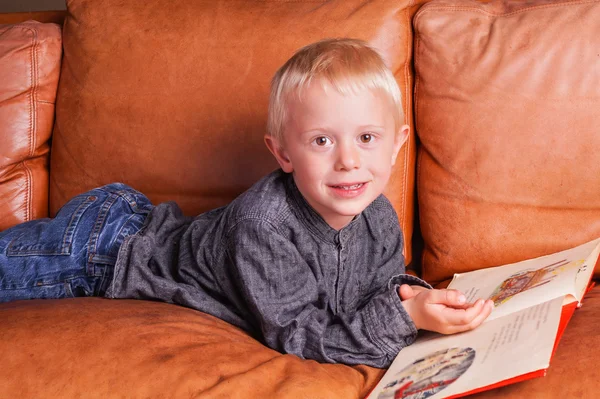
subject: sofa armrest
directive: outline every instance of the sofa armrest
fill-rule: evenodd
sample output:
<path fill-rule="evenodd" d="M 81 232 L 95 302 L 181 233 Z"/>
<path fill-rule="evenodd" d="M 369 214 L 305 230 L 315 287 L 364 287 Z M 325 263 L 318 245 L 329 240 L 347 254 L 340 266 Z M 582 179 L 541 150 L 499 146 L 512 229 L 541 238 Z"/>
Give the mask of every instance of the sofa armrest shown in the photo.
<path fill-rule="evenodd" d="M 0 128 L 0 231 L 20 223 L 48 216 L 49 152 L 49 143 L 54 121 L 55 102 L 60 71 L 62 50 L 61 27 L 54 23 L 41 23 L 34 21 L 0 25 L 0 77 Z"/>

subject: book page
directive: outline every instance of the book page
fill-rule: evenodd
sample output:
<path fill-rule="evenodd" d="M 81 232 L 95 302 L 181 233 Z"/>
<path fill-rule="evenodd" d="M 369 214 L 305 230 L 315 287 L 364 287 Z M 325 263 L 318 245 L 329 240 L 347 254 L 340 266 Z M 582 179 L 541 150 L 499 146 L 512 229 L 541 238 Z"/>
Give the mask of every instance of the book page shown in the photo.
<path fill-rule="evenodd" d="M 398 355 L 383 378 L 367 399 L 404 399 L 441 398 L 470 391 L 531 372 L 546 369 L 549 365 L 562 311 L 562 298 L 557 298 L 482 325 L 475 330 L 453 335 L 445 335 L 429 333 L 419 337 L 415 343 L 403 349 Z"/>
<path fill-rule="evenodd" d="M 598 245 L 590 255 L 579 269 L 576 279 L 575 286 L 575 290 L 577 294 L 574 299 L 580 303 L 590 283 L 590 280 L 595 268 L 600 251 L 600 242 Z"/>
<path fill-rule="evenodd" d="M 527 307 L 559 297 L 569 296 L 568 302 L 575 300 L 580 301 L 590 280 L 600 249 L 600 240 L 598 239 L 572 249 L 530 260 L 504 266 L 489 268 L 462 274 L 456 274 L 448 287 L 459 290 L 465 294 L 468 302 L 472 302 L 479 298 L 493 299 L 495 307 L 487 322 Z"/>

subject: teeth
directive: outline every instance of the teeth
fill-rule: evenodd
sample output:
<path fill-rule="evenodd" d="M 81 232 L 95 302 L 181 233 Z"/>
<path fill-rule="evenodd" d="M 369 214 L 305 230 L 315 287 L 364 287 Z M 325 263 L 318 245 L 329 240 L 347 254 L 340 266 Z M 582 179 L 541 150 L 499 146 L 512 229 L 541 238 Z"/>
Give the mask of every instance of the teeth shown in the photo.
<path fill-rule="evenodd" d="M 336 188 L 340 188 L 344 190 L 352 190 L 360 188 L 363 184 L 361 182 L 360 184 L 356 184 L 351 186 L 335 186 Z"/>

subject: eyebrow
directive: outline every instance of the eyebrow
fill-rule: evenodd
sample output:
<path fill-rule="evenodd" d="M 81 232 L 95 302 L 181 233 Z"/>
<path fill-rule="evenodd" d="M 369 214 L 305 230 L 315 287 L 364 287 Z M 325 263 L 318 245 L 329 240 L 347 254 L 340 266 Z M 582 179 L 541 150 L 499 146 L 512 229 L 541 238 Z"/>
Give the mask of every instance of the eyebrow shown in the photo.
<path fill-rule="evenodd" d="M 311 128 L 300 132 L 301 135 L 305 135 L 317 133 L 328 133 L 333 131 L 330 129 L 324 128 L 320 128 L 316 127 L 318 128 Z"/>
<path fill-rule="evenodd" d="M 376 125 L 364 125 L 357 127 L 362 130 L 363 129 L 374 129 L 372 128 L 379 129 L 384 129 L 384 126 Z"/>
<path fill-rule="evenodd" d="M 314 127 L 316 128 L 312 128 L 302 131 L 301 134 L 309 134 L 316 133 L 326 133 L 334 131 L 335 130 L 324 127 Z M 378 125 L 362 125 L 357 127 L 358 130 L 373 129 L 377 129 L 384 130 L 385 128 L 384 126 Z"/>

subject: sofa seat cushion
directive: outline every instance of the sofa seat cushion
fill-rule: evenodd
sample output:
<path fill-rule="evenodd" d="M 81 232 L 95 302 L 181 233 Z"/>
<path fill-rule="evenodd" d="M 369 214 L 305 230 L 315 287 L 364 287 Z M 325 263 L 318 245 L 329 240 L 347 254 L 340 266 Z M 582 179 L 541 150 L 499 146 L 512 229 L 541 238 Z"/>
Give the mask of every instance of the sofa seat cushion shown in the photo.
<path fill-rule="evenodd" d="M 557 1 L 551 0 L 480 2 L 465 0 L 437 0 L 422 7 L 415 17 L 415 66 L 416 74 L 415 105 L 417 133 L 421 141 L 418 157 L 418 197 L 421 227 L 425 245 L 423 260 L 423 277 L 433 284 L 451 277 L 454 273 L 511 263 L 563 250 L 600 237 L 600 65 L 600 23 L 600 1 Z"/>
<path fill-rule="evenodd" d="M 0 25 L 0 231 L 20 223 L 47 216 L 48 212 L 48 181 L 49 141 L 54 121 L 54 107 L 60 71 L 62 49 L 61 28 L 58 24 L 30 21 L 21 23 Z"/>
<path fill-rule="evenodd" d="M 82 298 L 61 300 L 34 300 L 0 304 L 2 368 L 0 372 L 0 398 L 113 397 L 188 397 L 261 399 L 266 398 L 308 398 L 347 399 L 364 397 L 382 376 L 384 371 L 363 366 L 352 367 L 303 361 L 292 355 L 283 355 L 266 348 L 240 330 L 206 314 L 173 305 L 145 301 Z M 582 308 L 576 310 L 564 334 L 545 377 L 523 382 L 475 395 L 474 399 L 494 398 L 519 399 L 525 396 L 549 398 L 596 397 L 596 383 L 600 378 L 597 360 L 600 352 L 600 288 L 595 288 L 586 297 Z"/>
<path fill-rule="evenodd" d="M 141 397 L 145 398 L 172 397 L 243 398 L 303 398 L 346 399 L 363 397 L 382 375 L 382 370 L 361 366 L 351 367 L 306 361 L 268 349 L 240 330 L 216 318 L 194 310 L 167 304 L 146 301 L 79 298 L 60 300 L 34 300 L 0 304 L 2 368 L 0 372 L 0 397 L 9 398 Z"/>

